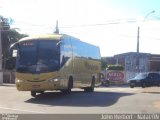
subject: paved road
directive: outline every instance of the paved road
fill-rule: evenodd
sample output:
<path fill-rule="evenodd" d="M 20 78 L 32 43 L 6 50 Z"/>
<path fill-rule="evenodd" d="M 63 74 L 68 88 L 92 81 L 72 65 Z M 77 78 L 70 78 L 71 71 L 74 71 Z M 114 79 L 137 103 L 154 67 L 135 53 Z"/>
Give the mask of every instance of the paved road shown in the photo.
<path fill-rule="evenodd" d="M 0 113 L 12 113 L 19 114 L 24 113 L 43 114 L 47 113 L 52 114 L 59 114 L 63 113 L 68 114 L 92 114 L 96 113 L 100 114 L 111 113 L 160 113 L 160 87 L 156 87 L 146 88 L 144 89 L 139 87 L 137 88 L 132 89 L 128 87 L 106 87 L 96 88 L 94 93 L 86 93 L 81 90 L 77 89 L 74 89 L 72 93 L 69 95 L 65 95 L 60 92 L 49 92 L 40 95 L 36 98 L 31 97 L 30 92 L 20 92 L 16 90 L 15 86 L 0 86 Z"/>

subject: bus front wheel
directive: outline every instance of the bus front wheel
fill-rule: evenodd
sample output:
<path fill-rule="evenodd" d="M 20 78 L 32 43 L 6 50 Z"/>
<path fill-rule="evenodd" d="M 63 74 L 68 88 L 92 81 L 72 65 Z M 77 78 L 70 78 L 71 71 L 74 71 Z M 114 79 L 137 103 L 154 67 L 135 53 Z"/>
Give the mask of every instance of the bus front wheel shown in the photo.
<path fill-rule="evenodd" d="M 61 90 L 62 92 L 66 94 L 70 94 L 71 92 L 72 87 L 73 89 L 73 79 L 74 78 L 70 77 L 68 83 L 67 89 Z"/>
<path fill-rule="evenodd" d="M 36 91 L 31 91 L 31 95 L 32 97 L 36 97 Z"/>

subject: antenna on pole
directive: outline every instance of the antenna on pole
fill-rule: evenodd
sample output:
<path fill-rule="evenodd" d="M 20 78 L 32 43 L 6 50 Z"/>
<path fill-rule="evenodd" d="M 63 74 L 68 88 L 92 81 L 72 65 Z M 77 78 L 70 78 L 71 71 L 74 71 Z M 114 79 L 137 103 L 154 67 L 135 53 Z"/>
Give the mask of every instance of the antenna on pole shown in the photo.
<path fill-rule="evenodd" d="M 59 29 L 58 25 L 58 21 L 57 19 L 56 24 L 55 31 L 54 32 L 55 34 L 59 34 Z"/>

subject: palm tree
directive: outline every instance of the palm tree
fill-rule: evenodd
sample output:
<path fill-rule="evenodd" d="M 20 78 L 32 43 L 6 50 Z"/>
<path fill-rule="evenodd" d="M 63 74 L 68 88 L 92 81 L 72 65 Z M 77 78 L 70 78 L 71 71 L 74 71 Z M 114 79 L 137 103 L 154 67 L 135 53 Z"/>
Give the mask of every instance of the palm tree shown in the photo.
<path fill-rule="evenodd" d="M 1 30 L 0 32 L 1 36 L 0 40 L 1 38 L 2 50 L 2 67 L 4 70 L 11 61 L 10 60 L 9 51 L 10 45 L 16 42 L 20 39 L 24 37 L 25 37 L 29 36 L 25 34 L 21 34 L 15 30 L 17 30 L 17 27 L 16 29 L 14 28 L 10 28 L 10 25 L 14 22 L 13 19 L 9 18 L 5 18 L 2 16 L 0 16 L 0 26 L 1 24 L 0 28 L 1 26 L 0 30 Z"/>

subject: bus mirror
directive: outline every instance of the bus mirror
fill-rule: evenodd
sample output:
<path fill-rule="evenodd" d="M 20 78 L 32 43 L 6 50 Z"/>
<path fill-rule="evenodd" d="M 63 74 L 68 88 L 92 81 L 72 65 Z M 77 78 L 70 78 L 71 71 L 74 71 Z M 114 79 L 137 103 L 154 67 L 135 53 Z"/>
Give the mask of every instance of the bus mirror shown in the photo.
<path fill-rule="evenodd" d="M 15 43 L 11 45 L 9 51 L 11 57 L 17 57 L 17 43 Z"/>
<path fill-rule="evenodd" d="M 17 57 L 17 50 L 13 50 L 12 55 L 12 57 Z"/>
<path fill-rule="evenodd" d="M 58 46 L 63 42 L 60 41 L 55 45 Z"/>

